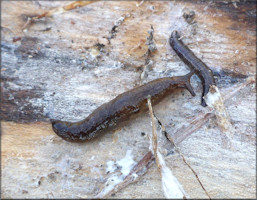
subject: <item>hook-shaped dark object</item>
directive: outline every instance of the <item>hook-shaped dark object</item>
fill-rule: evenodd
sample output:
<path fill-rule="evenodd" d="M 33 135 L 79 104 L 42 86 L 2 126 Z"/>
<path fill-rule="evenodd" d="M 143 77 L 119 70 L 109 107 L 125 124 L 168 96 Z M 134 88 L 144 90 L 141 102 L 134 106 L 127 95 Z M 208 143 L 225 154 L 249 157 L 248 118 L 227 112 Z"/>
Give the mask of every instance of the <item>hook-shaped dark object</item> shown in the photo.
<path fill-rule="evenodd" d="M 201 80 L 203 85 L 202 101 L 201 104 L 203 107 L 208 106 L 203 98 L 209 91 L 211 85 L 215 85 L 215 81 L 213 75 L 213 74 L 209 67 L 205 64 L 198 58 L 195 55 L 179 38 L 180 38 L 180 36 L 177 31 L 172 31 L 171 36 L 169 41 L 171 46 L 179 57 L 192 69 L 190 70 L 195 70 L 196 73 Z"/>

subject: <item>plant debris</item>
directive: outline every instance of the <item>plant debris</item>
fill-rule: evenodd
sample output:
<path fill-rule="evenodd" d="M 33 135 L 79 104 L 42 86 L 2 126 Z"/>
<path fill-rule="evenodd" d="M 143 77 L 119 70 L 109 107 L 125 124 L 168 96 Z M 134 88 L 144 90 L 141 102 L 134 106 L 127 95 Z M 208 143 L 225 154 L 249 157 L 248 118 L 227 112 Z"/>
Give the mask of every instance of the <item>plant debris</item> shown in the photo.
<path fill-rule="evenodd" d="M 88 5 L 92 3 L 97 2 L 97 0 L 93 1 L 75 1 L 69 4 L 62 7 L 59 7 L 43 13 L 37 16 L 31 17 L 27 17 L 27 22 L 23 25 L 22 30 L 26 29 L 27 28 L 33 23 L 39 19 L 44 17 L 48 17 L 53 16 L 53 15 L 62 13 L 67 11 Z"/>
<path fill-rule="evenodd" d="M 193 11 L 189 11 L 191 12 L 184 12 L 183 15 L 184 18 L 187 23 L 190 24 L 196 23 L 196 21 L 194 21 L 195 17 L 195 12 Z"/>

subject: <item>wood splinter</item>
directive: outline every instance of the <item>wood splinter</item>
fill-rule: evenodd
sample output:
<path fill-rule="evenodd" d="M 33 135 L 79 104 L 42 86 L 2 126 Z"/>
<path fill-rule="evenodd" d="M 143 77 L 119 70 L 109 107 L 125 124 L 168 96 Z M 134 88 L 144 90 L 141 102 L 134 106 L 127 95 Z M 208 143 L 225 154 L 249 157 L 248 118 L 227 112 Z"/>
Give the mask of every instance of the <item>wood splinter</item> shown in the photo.
<path fill-rule="evenodd" d="M 154 116 L 154 115 L 151 103 L 151 97 L 149 96 L 147 100 L 151 118 L 152 126 L 152 138 L 150 135 L 150 148 L 153 152 L 155 157 L 156 163 L 162 179 L 162 187 L 166 198 L 174 198 L 187 199 L 186 196 L 187 196 L 183 188 L 176 178 L 172 173 L 172 171 L 168 168 L 166 164 L 163 156 L 160 152 L 158 148 L 158 136 L 157 136 L 155 124 L 157 119 Z"/>

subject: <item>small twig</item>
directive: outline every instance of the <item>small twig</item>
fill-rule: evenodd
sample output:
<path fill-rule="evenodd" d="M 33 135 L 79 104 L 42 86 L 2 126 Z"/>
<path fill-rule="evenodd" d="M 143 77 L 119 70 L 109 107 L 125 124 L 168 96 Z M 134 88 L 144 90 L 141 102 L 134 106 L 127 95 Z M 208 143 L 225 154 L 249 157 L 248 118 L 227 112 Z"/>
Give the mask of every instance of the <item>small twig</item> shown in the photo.
<path fill-rule="evenodd" d="M 156 160 L 156 162 L 159 172 L 161 172 L 161 168 L 157 153 L 158 149 L 158 145 L 157 141 L 158 141 L 156 130 L 154 116 L 152 108 L 151 99 L 151 97 L 148 97 L 147 99 L 148 107 L 149 109 L 152 122 L 152 146 L 154 154 L 154 156 Z"/>
<path fill-rule="evenodd" d="M 186 197 L 185 192 L 180 184 L 167 166 L 163 157 L 159 151 L 158 148 L 158 139 L 156 131 L 155 122 L 157 119 L 157 123 L 159 121 L 154 114 L 152 107 L 150 95 L 147 99 L 148 106 L 150 113 L 152 124 L 152 137 L 150 137 L 150 142 L 152 142 L 152 149 L 154 152 L 156 163 L 162 179 L 162 185 L 165 197 L 168 198 L 181 198 L 186 199 Z"/>
<path fill-rule="evenodd" d="M 193 118 L 187 126 L 183 125 L 181 128 L 177 129 L 173 135 L 174 139 L 176 143 L 176 144 L 180 144 L 183 141 L 193 133 L 200 129 L 210 118 L 216 116 L 212 113 L 209 113 L 212 112 L 212 109 L 206 108 L 210 112 L 204 113 L 206 112 L 201 112 L 197 114 L 197 117 Z"/>
<path fill-rule="evenodd" d="M 114 186 L 111 190 L 106 193 L 104 189 L 93 198 L 106 198 L 117 192 L 131 183 L 135 182 L 137 181 L 139 177 L 143 176 L 151 166 L 153 163 L 155 159 L 151 151 L 149 151 L 149 152 L 145 154 L 141 160 L 136 164 L 130 172 L 124 179 L 122 182 Z"/>
<path fill-rule="evenodd" d="M 93 1 L 75 1 L 69 4 L 62 7 L 56 8 L 39 15 L 31 18 L 29 16 L 27 21 L 22 27 L 22 31 L 34 22 L 39 19 L 45 17 L 49 17 L 53 15 L 58 13 L 62 13 L 66 11 L 74 9 L 78 7 L 82 7 L 88 5 L 92 3 L 97 2 L 97 0 Z"/>

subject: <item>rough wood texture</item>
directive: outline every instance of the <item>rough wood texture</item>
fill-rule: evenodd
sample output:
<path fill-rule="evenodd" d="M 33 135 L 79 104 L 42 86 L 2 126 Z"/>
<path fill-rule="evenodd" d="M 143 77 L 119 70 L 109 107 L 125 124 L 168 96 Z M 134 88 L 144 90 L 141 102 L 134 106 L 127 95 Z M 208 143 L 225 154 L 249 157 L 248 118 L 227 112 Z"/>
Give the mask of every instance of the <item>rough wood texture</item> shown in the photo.
<path fill-rule="evenodd" d="M 237 89 L 248 77 L 256 75 L 256 9 L 254 1 L 223 1 L 216 3 L 209 1 L 197 1 L 145 2 L 137 7 L 140 2 L 112 1 L 98 2 L 46 18 L 40 19 L 22 31 L 28 16 L 33 17 L 51 9 L 65 5 L 70 2 L 28 1 L 18 1 L 12 2 L 2 1 L 1 38 L 2 61 L 1 66 L 1 99 L 2 179 L 1 198 L 66 198 L 93 197 L 99 193 L 110 175 L 106 173 L 106 163 L 110 160 L 118 160 L 125 156 L 127 150 L 131 150 L 135 161 L 139 161 L 148 151 L 149 143 L 144 133 L 151 134 L 151 121 L 147 113 L 141 114 L 113 131 L 92 141 L 79 144 L 67 142 L 55 135 L 48 120 L 50 118 L 75 121 L 84 118 L 98 106 L 110 100 L 119 94 L 138 85 L 160 77 L 182 75 L 188 73 L 188 67 L 181 61 L 168 44 L 168 39 L 172 30 L 176 29 L 184 36 L 183 41 L 214 71 L 217 84 L 223 94 L 230 89 Z M 212 198 L 256 198 L 256 179 L 255 175 L 256 153 L 255 145 L 256 141 L 256 92 L 254 83 L 243 88 L 227 101 L 226 105 L 233 125 L 235 150 L 225 149 L 221 143 L 220 132 L 213 117 L 198 130 L 179 143 L 179 147 L 187 160 L 195 170 Z M 171 135 L 182 127 L 187 127 L 192 119 L 205 110 L 200 104 L 201 84 L 197 77 L 193 76 L 191 80 L 197 94 L 194 98 L 185 90 L 179 90 L 165 99 L 154 108 L 156 114 Z M 132 184 L 115 194 L 114 198 L 164 198 L 161 187 L 161 180 L 155 164 L 137 183 Z M 192 173 L 176 152 L 166 157 L 166 162 L 191 198 L 207 198 Z M 154 40 L 158 50 L 149 58 L 153 63 L 145 78 L 139 80 L 146 61 L 147 39 L 151 24 L 154 29 Z M 193 21 L 182 16 L 191 11 L 196 12 Z"/>

